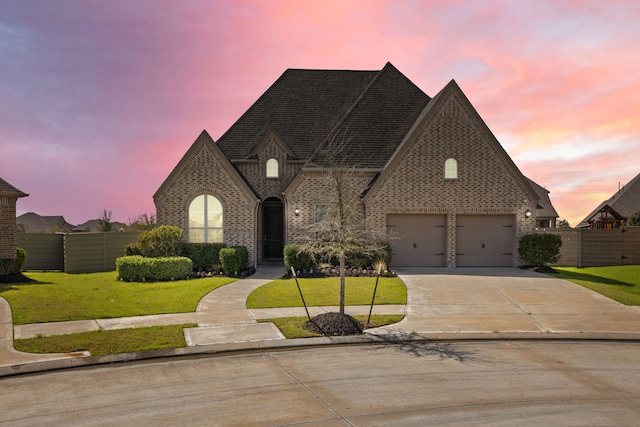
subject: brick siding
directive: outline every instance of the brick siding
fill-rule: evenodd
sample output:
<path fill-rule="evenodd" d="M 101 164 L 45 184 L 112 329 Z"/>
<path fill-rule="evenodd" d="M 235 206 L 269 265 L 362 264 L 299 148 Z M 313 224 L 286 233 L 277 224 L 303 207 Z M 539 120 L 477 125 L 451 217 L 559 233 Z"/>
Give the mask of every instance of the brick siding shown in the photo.
<path fill-rule="evenodd" d="M 0 258 L 8 258 L 12 259 L 16 258 L 16 205 L 17 199 L 14 197 L 0 196 Z"/>

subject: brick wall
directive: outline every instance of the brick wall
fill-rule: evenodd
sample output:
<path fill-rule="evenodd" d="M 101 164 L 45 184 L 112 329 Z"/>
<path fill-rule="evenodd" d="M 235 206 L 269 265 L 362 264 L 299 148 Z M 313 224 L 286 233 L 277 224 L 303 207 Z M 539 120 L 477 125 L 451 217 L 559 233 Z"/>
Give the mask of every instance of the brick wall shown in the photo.
<path fill-rule="evenodd" d="M 14 197 L 0 196 L 0 258 L 10 258 L 12 259 L 16 257 L 16 203 L 17 199 Z"/>
<path fill-rule="evenodd" d="M 528 209 L 534 211 L 535 203 L 514 170 L 509 164 L 509 160 L 484 125 L 457 92 L 450 92 L 434 115 L 426 120 L 413 139 L 409 140 L 404 152 L 397 162 L 389 165 L 391 169 L 378 180 L 365 199 L 367 213 L 379 228 L 385 227 L 387 215 L 392 213 L 447 214 L 447 266 L 456 267 L 456 215 L 515 215 L 517 236 L 534 229 L 535 218 L 525 219 L 524 212 Z M 458 161 L 458 180 L 444 180 L 444 163 L 449 157 Z M 514 266 L 517 265 L 516 243 L 514 242 Z"/>
<path fill-rule="evenodd" d="M 221 157 L 222 155 L 209 138 L 200 137 L 181 161 L 176 169 L 156 194 L 154 199 L 158 224 L 173 225 L 182 228 L 187 234 L 188 226 L 188 207 L 192 200 L 199 195 L 208 194 L 218 198 L 223 207 L 223 230 L 224 242 L 229 246 L 246 246 L 249 252 L 250 264 L 254 263 L 255 246 L 254 241 L 257 200 L 251 194 L 235 170 Z"/>

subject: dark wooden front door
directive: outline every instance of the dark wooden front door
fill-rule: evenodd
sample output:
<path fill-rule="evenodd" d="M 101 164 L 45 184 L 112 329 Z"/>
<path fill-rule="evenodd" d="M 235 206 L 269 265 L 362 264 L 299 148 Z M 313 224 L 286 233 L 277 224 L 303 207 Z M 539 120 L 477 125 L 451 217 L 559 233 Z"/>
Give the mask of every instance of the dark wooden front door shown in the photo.
<path fill-rule="evenodd" d="M 280 200 L 273 198 L 268 198 L 263 204 L 263 216 L 264 238 L 264 258 L 283 258 L 284 235 L 283 218 L 283 205 Z"/>

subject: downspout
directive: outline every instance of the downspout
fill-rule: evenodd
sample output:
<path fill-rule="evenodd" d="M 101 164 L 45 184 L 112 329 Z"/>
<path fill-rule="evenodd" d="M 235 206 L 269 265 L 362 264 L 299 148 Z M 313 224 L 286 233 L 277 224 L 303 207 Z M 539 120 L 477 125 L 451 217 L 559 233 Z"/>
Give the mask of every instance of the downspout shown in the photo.
<path fill-rule="evenodd" d="M 258 262 L 258 237 L 259 239 L 258 232 L 258 216 L 259 208 L 261 201 L 261 199 L 257 199 L 254 211 L 254 268 L 257 268 Z"/>

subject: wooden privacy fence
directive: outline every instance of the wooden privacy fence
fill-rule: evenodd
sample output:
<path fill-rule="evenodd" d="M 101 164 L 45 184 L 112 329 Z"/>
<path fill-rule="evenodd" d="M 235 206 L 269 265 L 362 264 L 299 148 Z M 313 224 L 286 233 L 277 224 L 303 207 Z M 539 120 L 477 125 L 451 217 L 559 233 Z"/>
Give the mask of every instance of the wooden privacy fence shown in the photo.
<path fill-rule="evenodd" d="M 83 233 L 61 234 L 39 233 L 17 233 L 17 246 L 27 250 L 27 257 L 24 268 L 26 270 L 62 270 L 68 273 L 82 273 L 108 271 L 115 271 L 115 260 L 125 254 L 125 246 L 136 241 L 140 232 L 118 232 L 116 233 Z"/>
<path fill-rule="evenodd" d="M 640 264 L 640 227 L 627 227 L 622 229 L 607 230 L 589 229 L 549 229 L 535 231 L 539 233 L 550 233 L 558 235 L 562 238 L 561 259 L 555 265 L 584 267 L 595 266 L 628 265 Z"/>

